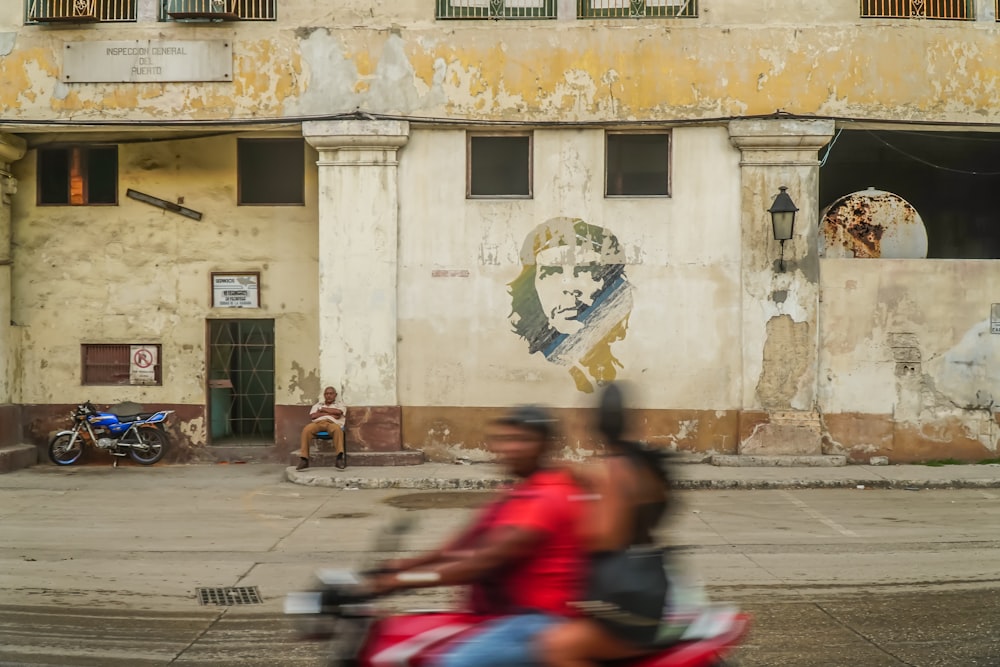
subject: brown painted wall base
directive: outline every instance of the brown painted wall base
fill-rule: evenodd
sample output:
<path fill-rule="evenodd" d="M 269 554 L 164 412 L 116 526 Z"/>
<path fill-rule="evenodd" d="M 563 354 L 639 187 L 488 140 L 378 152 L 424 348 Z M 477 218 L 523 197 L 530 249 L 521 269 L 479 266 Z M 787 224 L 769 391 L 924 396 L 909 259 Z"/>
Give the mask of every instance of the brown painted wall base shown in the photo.
<path fill-rule="evenodd" d="M 824 452 L 834 454 L 846 454 L 852 463 L 867 463 L 872 456 L 887 456 L 892 463 L 909 463 L 940 459 L 954 459 L 965 463 L 997 458 L 997 435 L 993 435 L 993 448 L 988 447 L 970 434 L 970 425 L 976 427 L 977 433 L 990 432 L 1000 435 L 1000 415 L 984 416 L 977 424 L 952 418 L 920 426 L 893 422 L 888 416 L 851 413 L 823 415 L 827 433 L 824 439 Z"/>
<path fill-rule="evenodd" d="M 482 436 L 487 422 L 504 414 L 504 408 L 395 406 L 349 406 L 347 433 L 348 449 L 355 452 L 394 452 L 416 449 L 429 461 L 452 462 L 459 459 L 484 460 L 490 458 Z M 867 463 L 871 456 L 887 456 L 892 464 L 950 458 L 971 463 L 998 456 L 994 450 L 970 434 L 974 426 L 977 433 L 1000 433 L 1000 424 L 985 416 L 977 422 L 948 419 L 921 426 L 894 423 L 889 415 L 823 414 L 823 454 L 845 454 L 852 463 Z M 736 454 L 740 444 L 769 419 L 765 411 L 711 410 L 663 410 L 646 409 L 631 411 L 632 437 L 672 451 L 711 454 Z M 275 406 L 275 442 L 252 446 L 211 446 L 207 445 L 205 405 L 147 405 L 145 409 L 173 409 L 167 428 L 172 446 L 163 461 L 170 463 L 193 463 L 223 461 L 285 462 L 298 448 L 301 429 L 308 421 L 309 406 Z M 70 427 L 69 413 L 74 405 L 0 405 L 0 446 L 25 442 L 39 446 L 39 460 L 47 460 L 46 450 L 51 433 Z M 599 445 L 592 427 L 593 411 L 588 409 L 553 409 L 565 430 L 560 442 L 560 457 L 579 458 L 592 453 Z M 104 452 L 90 452 L 83 461 L 99 462 L 108 458 Z"/>
<path fill-rule="evenodd" d="M 0 405 L 0 447 L 3 447 L 22 443 L 21 427 L 21 406 L 9 404 Z"/>
<path fill-rule="evenodd" d="M 483 438 L 485 426 L 507 410 L 501 408 L 437 407 L 403 407 L 403 442 L 407 448 L 421 450 L 429 460 L 445 462 L 458 458 L 483 459 L 489 457 Z M 736 454 L 740 425 L 739 411 L 665 410 L 640 409 L 631 411 L 629 422 L 634 425 L 627 437 L 645 441 L 668 450 L 705 453 Z M 552 413 L 560 422 L 563 434 L 560 440 L 560 456 L 574 458 L 591 453 L 597 448 L 599 440 L 593 426 L 594 412 L 591 408 L 553 409 Z"/>

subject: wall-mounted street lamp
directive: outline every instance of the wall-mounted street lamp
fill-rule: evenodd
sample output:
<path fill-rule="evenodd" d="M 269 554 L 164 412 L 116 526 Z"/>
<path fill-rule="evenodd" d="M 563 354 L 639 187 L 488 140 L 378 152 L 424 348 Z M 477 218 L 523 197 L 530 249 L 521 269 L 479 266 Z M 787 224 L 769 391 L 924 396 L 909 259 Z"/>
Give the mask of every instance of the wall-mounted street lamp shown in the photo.
<path fill-rule="evenodd" d="M 798 209 L 787 192 L 787 186 L 780 186 L 779 191 L 768 211 L 771 215 L 774 239 L 781 243 L 781 257 L 779 263 L 780 273 L 785 271 L 783 256 L 784 243 L 793 237 L 795 215 Z"/>

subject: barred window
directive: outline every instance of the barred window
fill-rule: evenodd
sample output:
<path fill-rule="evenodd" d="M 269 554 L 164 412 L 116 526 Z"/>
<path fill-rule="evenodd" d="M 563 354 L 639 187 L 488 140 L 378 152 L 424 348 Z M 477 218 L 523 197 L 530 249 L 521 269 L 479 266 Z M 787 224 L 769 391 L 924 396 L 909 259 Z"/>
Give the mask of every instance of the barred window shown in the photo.
<path fill-rule="evenodd" d="M 861 18 L 893 18 L 975 20 L 975 0 L 861 0 L 860 12 Z"/>
<path fill-rule="evenodd" d="M 557 0 L 436 0 L 436 19 L 555 19 L 557 15 Z"/>
<path fill-rule="evenodd" d="M 162 385 L 161 368 L 161 346 L 157 344 L 82 344 L 81 348 L 82 362 L 82 385 Z"/>
<path fill-rule="evenodd" d="M 698 0 L 577 0 L 577 18 L 696 18 L 698 14 Z"/>
<path fill-rule="evenodd" d="M 162 16 L 164 20 L 202 20 L 231 21 L 271 21 L 276 20 L 276 6 L 277 0 L 163 0 Z"/>
<path fill-rule="evenodd" d="M 30 0 L 27 4 L 27 22 L 34 23 L 65 22 L 70 23 L 97 22 L 134 22 L 136 18 L 136 0 Z"/>

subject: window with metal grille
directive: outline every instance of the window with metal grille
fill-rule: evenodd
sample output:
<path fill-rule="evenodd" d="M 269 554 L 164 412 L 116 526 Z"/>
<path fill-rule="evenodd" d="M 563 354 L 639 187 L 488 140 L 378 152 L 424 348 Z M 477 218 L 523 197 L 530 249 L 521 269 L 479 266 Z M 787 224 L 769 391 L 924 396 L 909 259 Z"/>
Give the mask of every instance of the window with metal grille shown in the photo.
<path fill-rule="evenodd" d="M 304 185 L 305 175 L 304 150 L 304 139 L 239 139 L 237 143 L 238 163 L 238 204 L 243 205 L 305 205 Z"/>
<path fill-rule="evenodd" d="M 557 0 L 436 0 L 436 19 L 557 19 Z"/>
<path fill-rule="evenodd" d="M 861 0 L 860 7 L 860 14 L 862 18 L 887 18 L 971 20 L 975 20 L 975 0 Z"/>
<path fill-rule="evenodd" d="M 468 135 L 468 171 L 467 196 L 471 198 L 480 197 L 507 197 L 530 198 L 532 194 L 532 150 L 531 134 L 507 134 L 499 135 Z"/>
<path fill-rule="evenodd" d="M 163 20 L 202 20 L 231 21 L 271 21 L 276 20 L 276 8 L 277 0 L 163 0 L 161 16 Z"/>
<path fill-rule="evenodd" d="M 117 146 L 72 146 L 67 147 L 39 149 L 37 163 L 37 204 L 42 205 L 117 205 L 117 183 L 118 161 Z"/>
<path fill-rule="evenodd" d="M 610 132 L 606 134 L 606 197 L 625 196 L 668 196 L 669 190 L 670 134 L 662 132 L 624 133 Z"/>
<path fill-rule="evenodd" d="M 27 22 L 36 23 L 65 22 L 70 23 L 93 22 L 134 22 L 136 18 L 136 8 L 137 0 L 28 0 L 26 6 Z"/>
<path fill-rule="evenodd" d="M 577 0 L 577 18 L 696 18 L 698 14 L 698 5 L 697 0 Z"/>
<path fill-rule="evenodd" d="M 161 385 L 161 346 L 157 344 L 82 344 L 81 348 L 82 364 L 82 385 Z"/>

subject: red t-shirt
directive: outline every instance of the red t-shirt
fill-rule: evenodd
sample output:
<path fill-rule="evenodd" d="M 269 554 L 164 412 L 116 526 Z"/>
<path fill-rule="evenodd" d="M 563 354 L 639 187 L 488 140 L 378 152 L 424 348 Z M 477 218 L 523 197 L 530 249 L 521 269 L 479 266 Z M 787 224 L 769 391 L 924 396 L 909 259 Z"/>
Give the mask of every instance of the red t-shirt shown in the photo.
<path fill-rule="evenodd" d="M 585 505 L 581 500 L 582 493 L 568 472 L 557 470 L 541 470 L 513 487 L 499 503 L 495 513 L 488 511 L 486 530 L 503 526 L 514 526 L 542 534 L 542 538 L 527 559 L 508 566 L 490 584 L 500 587 L 514 610 L 536 610 L 571 616 L 575 612 L 567 603 L 579 599 L 584 580 L 585 550 L 578 528 Z"/>

